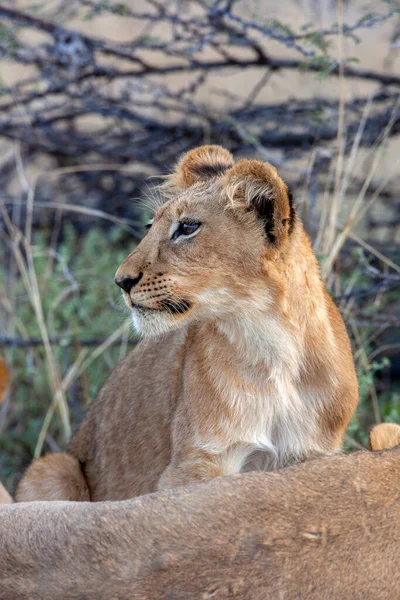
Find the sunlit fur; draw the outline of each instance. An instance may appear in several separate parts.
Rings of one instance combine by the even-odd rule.
[[[372,429],[370,433],[369,440],[370,449],[374,451],[382,450],[394,447],[400,445],[400,426],[396,424],[392,423],[383,423],[378,425],[377,425]]]
[[[157,193],[163,194],[164,203],[155,210],[153,225],[142,241],[117,269],[117,282],[129,277],[137,283],[123,297],[132,311],[134,326],[145,338],[120,366],[114,371],[72,442],[70,452],[81,465],[93,500],[119,499],[244,470],[278,468],[317,454],[337,451],[358,399],[357,381],[348,337],[341,317],[321,281],[319,267],[307,237],[291,203],[287,187],[271,165],[252,160],[234,162],[228,151],[216,146],[202,146],[185,155]],[[191,239],[171,239],[173,224],[186,219],[202,224],[197,234]]]

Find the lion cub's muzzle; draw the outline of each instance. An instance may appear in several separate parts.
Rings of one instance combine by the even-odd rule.
[[[144,277],[144,273],[140,272],[137,276],[120,275],[116,273],[115,282],[127,295],[126,301],[132,309],[141,311],[164,311],[171,315],[175,315],[182,314],[188,311],[191,306],[191,302],[185,298],[177,297],[170,279],[165,277],[162,273],[150,277]]]

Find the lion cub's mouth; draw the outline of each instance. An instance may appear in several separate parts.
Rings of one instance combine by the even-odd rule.
[[[161,308],[153,308],[144,306],[136,303],[132,303],[131,305],[133,309],[141,311],[155,311],[159,312],[164,310]]]
[[[132,308],[141,312],[149,311],[162,312],[166,312],[170,314],[182,314],[189,310],[191,306],[191,302],[185,299],[175,300],[168,298],[161,301],[160,300],[161,308],[156,308],[144,306],[136,303],[131,303]]]

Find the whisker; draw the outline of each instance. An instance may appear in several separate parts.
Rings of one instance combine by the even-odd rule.
[[[153,214],[164,204],[167,199],[165,195],[164,196],[160,187],[156,185],[150,186],[146,184],[146,189],[141,199],[139,200],[138,205],[148,210]]]

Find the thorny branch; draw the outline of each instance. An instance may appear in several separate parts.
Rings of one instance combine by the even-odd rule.
[[[180,1],[168,2],[149,0],[145,11],[135,10],[119,2],[83,0],[75,0],[68,5],[84,18],[93,18],[105,12],[132,20],[132,39],[121,44],[68,28],[46,14],[21,12],[10,2],[1,5],[0,56],[33,67],[35,75],[2,92],[0,135],[23,142],[31,148],[66,156],[83,156],[93,153],[122,161],[147,159],[157,169],[168,167],[178,154],[204,139],[205,131],[211,132],[211,141],[222,141],[233,150],[245,151],[255,145],[250,140],[256,137],[268,155],[269,149],[279,148],[283,150],[282,160],[289,161],[318,143],[325,143],[336,138],[336,108],[320,97],[307,103],[289,101],[277,107],[256,102],[257,93],[279,72],[298,70],[333,77],[339,73],[334,51],[330,54],[329,38],[337,33],[336,25],[318,31],[307,26],[295,32],[287,25],[249,14],[248,4],[241,1],[220,1],[188,0],[183,11]],[[366,125],[362,143],[368,145],[385,125],[400,86],[400,76],[346,65],[343,76],[377,83],[375,108]],[[217,102],[201,103],[198,98],[209,77],[217,72],[226,77],[232,74],[243,73],[250,68],[260,70],[260,86],[253,98],[227,97],[222,111]],[[361,29],[377,26],[396,16],[394,8],[384,13],[371,13],[344,27],[344,34],[354,36]],[[38,30],[47,36],[47,41],[31,44],[21,41],[20,28]],[[97,135],[90,135],[80,119],[85,116],[100,117],[104,124]],[[350,118],[347,131],[354,131],[358,125],[361,109],[357,101],[348,107]],[[269,51],[271,41],[291,51],[292,56],[283,58]],[[172,74],[184,76],[185,86],[177,90],[166,76]],[[397,120],[391,134],[397,133],[399,125]]]

